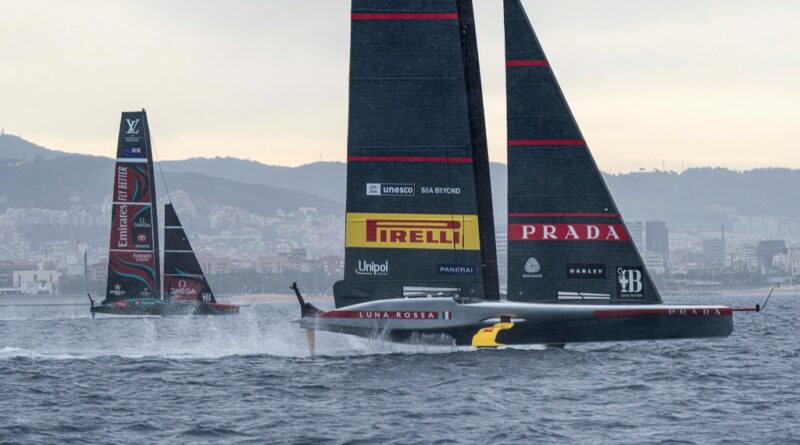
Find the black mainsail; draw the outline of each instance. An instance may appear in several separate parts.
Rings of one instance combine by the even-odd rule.
[[[484,269],[495,268],[493,276],[485,278],[496,281],[496,262],[493,256],[494,244],[485,234],[481,219],[491,217],[491,203],[478,205],[475,171],[486,169],[482,182],[488,197],[488,163],[485,155],[476,162],[476,152],[486,152],[485,134],[472,134],[472,130],[483,126],[483,112],[479,109],[480,79],[477,67],[465,74],[467,60],[477,61],[477,51],[465,52],[464,41],[474,45],[474,26],[471,20],[460,22],[457,0],[353,0],[352,7],[346,228],[345,278],[334,285],[336,307],[380,299],[399,297],[417,292],[434,294],[451,291],[465,297],[485,298]],[[482,245],[488,242],[491,250],[481,251]]]
[[[144,110],[136,112],[123,112],[120,125],[112,202],[112,215],[107,286],[104,304],[131,298],[161,298],[158,236],[156,202],[152,152],[147,117]]]
[[[174,300],[195,300],[208,303],[216,303],[214,295],[192,248],[175,210],[172,204],[168,202],[165,206],[164,287],[165,297]]]
[[[543,301],[608,303],[660,303],[661,299],[634,245],[579,128],[519,0],[504,0],[508,139],[508,299],[515,301]]]

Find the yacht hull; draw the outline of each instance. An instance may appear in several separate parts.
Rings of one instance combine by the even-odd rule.
[[[313,317],[302,318],[298,322],[302,328],[343,333],[364,337],[380,336],[395,342],[413,341],[421,335],[445,335],[451,337],[457,345],[490,346],[616,341],[654,340],[716,337],[728,336],[733,330],[733,311],[726,306],[673,304],[604,304],[529,303],[505,301],[458,302],[451,298],[410,298],[380,300],[323,312]],[[489,333],[494,343],[483,344],[479,338],[484,330]]]
[[[191,301],[170,300],[166,301],[153,298],[122,299],[115,302],[91,306],[91,314],[106,314],[130,316],[159,316],[222,315],[239,314],[239,306],[232,304]]]

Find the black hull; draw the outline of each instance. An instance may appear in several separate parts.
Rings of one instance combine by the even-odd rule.
[[[204,315],[230,315],[239,313],[239,305],[216,303],[210,303],[195,301],[165,301],[154,299],[130,299],[91,307],[91,314],[105,314],[125,316],[181,316]]]
[[[733,332],[733,316],[710,319],[689,319],[672,320],[661,317],[627,317],[610,320],[584,320],[569,322],[542,323],[536,326],[519,325],[511,329],[498,332],[497,342],[504,345],[560,344],[575,343],[641,341],[687,339],[696,338],[727,337]],[[454,339],[457,346],[470,346],[476,331],[485,326],[477,325],[472,327],[449,330],[391,330],[386,332],[387,338],[393,342],[406,343],[412,341],[420,336],[430,335],[435,336],[445,335]],[[364,337],[370,334],[359,333]],[[356,331],[350,334],[359,335]]]
[[[710,306],[675,304],[637,305],[534,303],[484,301],[463,303],[447,298],[419,298],[382,300],[328,311],[301,318],[298,322],[302,327],[372,338],[381,337],[394,342],[415,342],[422,336],[447,336],[460,346],[490,347],[508,345],[553,344],[655,340],[721,337],[730,335],[733,330],[733,309],[723,306]]]

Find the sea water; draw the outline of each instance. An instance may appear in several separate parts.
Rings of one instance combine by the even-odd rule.
[[[317,357],[308,357],[305,333],[290,321],[300,314],[294,302],[244,305],[239,316],[146,318],[89,317],[88,304],[30,305],[24,297],[0,300],[0,443],[321,443],[325,444],[496,443],[800,443],[800,296],[775,295],[762,314],[736,314],[734,335],[719,339],[568,345],[565,349],[527,348],[479,351],[451,346],[444,338],[415,345],[396,345],[373,339],[317,333]],[[672,301],[753,305],[760,297],[683,297]]]

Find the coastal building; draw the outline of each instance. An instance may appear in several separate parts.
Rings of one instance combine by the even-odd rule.
[[[665,221],[649,221],[645,223],[645,250],[661,255],[664,259],[668,259],[669,255],[669,231]]]
[[[711,239],[703,239],[702,243],[703,261],[706,266],[711,267],[719,267],[724,266],[726,258],[725,242],[724,238],[713,238]]]

